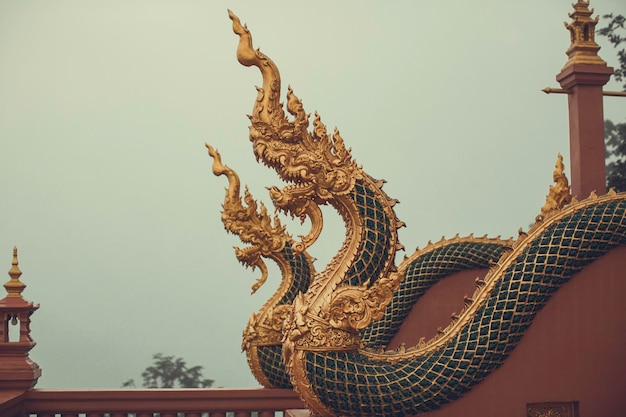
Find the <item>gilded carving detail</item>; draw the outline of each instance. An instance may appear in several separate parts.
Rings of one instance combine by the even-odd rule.
[[[347,194],[354,186],[356,181],[362,177],[362,171],[352,159],[350,150],[346,149],[339,131],[335,129],[333,135],[328,135],[326,129],[319,116],[315,114],[312,133],[307,131],[309,124],[309,115],[305,113],[301,102],[289,87],[287,94],[287,111],[294,117],[293,121],[288,120],[279,101],[280,91],[280,75],[277,67],[268,57],[252,46],[252,37],[246,26],[242,25],[237,17],[229,10],[229,16],[233,22],[233,30],[240,38],[237,54],[239,62],[247,66],[257,66],[263,75],[263,87],[259,89],[251,117],[250,138],[257,159],[275,170],[283,181],[293,184],[281,189],[270,187],[270,196],[276,208],[298,218],[303,221],[308,217],[311,221],[311,230],[296,246],[296,250],[302,251],[315,242],[321,232],[322,220],[319,204],[324,204],[334,196]]]
[[[364,285],[359,287],[341,287],[334,292],[329,302],[322,311],[328,317],[329,323],[333,328],[349,331],[357,331],[362,329],[369,325],[372,321],[379,320],[385,312],[385,309],[392,299],[393,293],[399,286],[403,276],[397,273],[392,273],[390,276],[379,279],[372,286],[368,288]]]
[[[284,304],[273,307],[269,306],[263,310],[263,314],[253,313],[249,319],[243,334],[242,350],[247,350],[254,342],[255,346],[280,344],[282,339],[282,330],[284,322],[288,315],[291,309],[290,305]]]
[[[577,402],[559,402],[557,403],[535,403],[527,405],[527,417],[578,417],[578,406]]]
[[[553,173],[553,180],[555,184],[549,187],[549,191],[544,205],[541,210],[541,213],[535,218],[536,222],[540,222],[543,221],[556,213],[572,201],[572,197],[568,180],[564,172],[563,157],[559,152]]]
[[[222,164],[220,153],[207,144],[209,155],[214,158],[213,167],[213,173],[217,176],[223,175],[227,176],[229,183],[223,205],[222,216],[222,221],[226,230],[238,236],[245,243],[251,243],[249,247],[243,249],[236,247],[235,250],[237,259],[246,266],[261,269],[262,275],[252,287],[252,293],[259,289],[267,279],[267,267],[260,256],[268,257],[282,250],[286,242],[291,237],[285,232],[285,227],[281,225],[279,217],[275,216],[273,223],[265,207],[261,202],[260,208],[246,188],[243,199],[247,205],[243,204],[240,194],[240,180],[235,171]]]
[[[291,360],[293,354],[296,350],[303,349],[316,351],[331,350],[354,350],[359,348],[360,340],[358,333],[337,328],[333,326],[325,319],[311,313],[307,308],[303,293],[296,298],[289,316],[285,322],[285,327],[283,335],[283,352],[286,364],[290,369],[293,365]]]
[[[566,52],[569,58],[567,62],[563,68],[576,64],[586,64],[606,66],[606,62],[599,57],[597,53],[601,47],[595,41],[595,27],[600,17],[590,18],[594,11],[593,9],[589,10],[588,3],[582,0],[578,0],[573,6],[575,10],[568,16],[573,20],[569,23],[563,23],[570,33],[571,43],[569,48]]]

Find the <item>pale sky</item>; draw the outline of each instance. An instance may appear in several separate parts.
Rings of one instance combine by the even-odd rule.
[[[566,96],[542,94],[542,87],[559,87],[554,78],[565,63],[569,35],[562,22],[569,21],[572,0],[482,1],[314,1],[186,1],[0,0],[0,190],[4,198],[0,215],[0,270],[10,270],[13,245],[18,245],[26,298],[42,305],[33,317],[32,334],[37,343],[30,356],[44,369],[38,388],[117,388],[130,377],[141,383],[141,374],[155,352],[184,357],[190,365],[202,365],[217,387],[257,387],[240,350],[241,334],[250,314],[261,306],[278,285],[276,267],[261,292],[250,297],[250,287],[260,273],[244,269],[236,260],[232,247],[241,243],[223,229],[219,212],[227,180],[213,176],[204,141],[220,150],[224,163],[236,170],[256,198],[271,206],[265,186],[282,185],[273,172],[255,162],[248,136],[248,119],[261,79],[258,69],[242,67],[234,58],[238,41],[225,10],[230,7],[251,30],[255,44],[280,67],[284,95],[289,83],[310,114],[317,110],[330,130],[336,125],[357,162],[374,177],[387,179],[386,193],[400,201],[396,214],[408,225],[399,232],[408,255],[418,246],[457,234],[516,236],[519,226],[526,230],[544,203],[557,154],[561,152],[569,168]],[[311,249],[319,271],[339,247],[344,233],[335,213],[325,211],[329,229]],[[605,116],[617,122],[626,122],[626,99],[605,98]],[[626,13],[624,0],[591,0],[597,14]],[[602,37],[600,55],[611,65],[617,65],[616,51]],[[295,236],[303,230],[290,222],[289,229]],[[606,88],[617,91],[620,85],[612,81]]]

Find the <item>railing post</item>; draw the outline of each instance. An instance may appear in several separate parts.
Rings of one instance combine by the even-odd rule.
[[[22,274],[18,266],[17,253],[17,248],[14,248],[12,266],[9,272],[10,279],[4,286],[8,294],[0,302],[0,390],[25,391],[34,387],[41,374],[41,368],[29,358],[29,352],[37,343],[30,337],[30,317],[40,306],[25,300],[21,294],[26,286],[18,279]],[[19,335],[16,339],[11,341],[10,326],[19,325]]]

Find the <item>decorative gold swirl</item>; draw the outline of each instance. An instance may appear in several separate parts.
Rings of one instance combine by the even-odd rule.
[[[265,308],[262,314],[253,313],[250,317],[247,325],[243,333],[242,350],[248,350],[253,344],[257,346],[270,345],[276,345],[281,343],[282,337],[282,330],[284,322],[288,316],[291,309],[291,305],[276,305],[278,306]]]
[[[310,312],[303,293],[295,299],[293,307],[285,321],[283,333],[283,356],[289,370],[290,374],[292,374],[294,364],[292,359],[297,350],[318,351],[357,350],[360,345],[360,339],[358,333],[353,331],[348,331],[334,327],[326,320]]]
[[[333,293],[329,303],[322,310],[328,317],[330,325],[334,328],[352,332],[361,330],[370,324],[372,321],[381,319],[387,306],[391,301],[394,292],[399,286],[403,278],[401,274],[393,273],[386,277],[377,280],[369,289],[365,285],[357,287],[348,286],[339,288]]]
[[[241,25],[239,18],[228,9],[229,16],[233,23],[232,27],[234,32],[240,39],[237,51],[237,58],[240,63],[245,66],[257,66],[260,70],[263,76],[263,88],[257,88],[258,94],[251,118],[272,125],[283,122],[284,114],[278,98],[280,94],[280,74],[275,64],[266,56],[258,50],[253,49],[251,34],[245,25]]]

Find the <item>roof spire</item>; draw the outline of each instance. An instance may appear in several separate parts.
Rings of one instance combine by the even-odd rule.
[[[592,19],[593,9],[589,10],[589,1],[579,0],[573,6],[575,11],[567,15],[573,20],[569,23],[565,22],[565,26],[570,32],[571,43],[566,53],[569,58],[563,69],[574,64],[584,64],[601,65],[606,66],[606,62],[599,57],[597,53],[600,47],[595,41],[595,27],[599,19],[599,15]]]
[[[30,334],[31,316],[40,306],[26,300],[20,295],[26,286],[19,279],[22,273],[18,267],[17,248],[14,246],[12,266],[8,272],[11,278],[4,286],[9,294],[0,300],[0,392],[21,390],[25,391],[34,387],[41,375],[41,369],[29,356],[29,352],[36,344]],[[17,334],[12,335],[9,329],[11,325],[17,325]]]
[[[14,247],[13,252],[13,257],[12,266],[8,273],[11,278],[11,280],[4,284],[4,286],[7,292],[9,297],[21,297],[22,290],[27,286],[18,279],[22,273],[18,266],[17,247]]]

